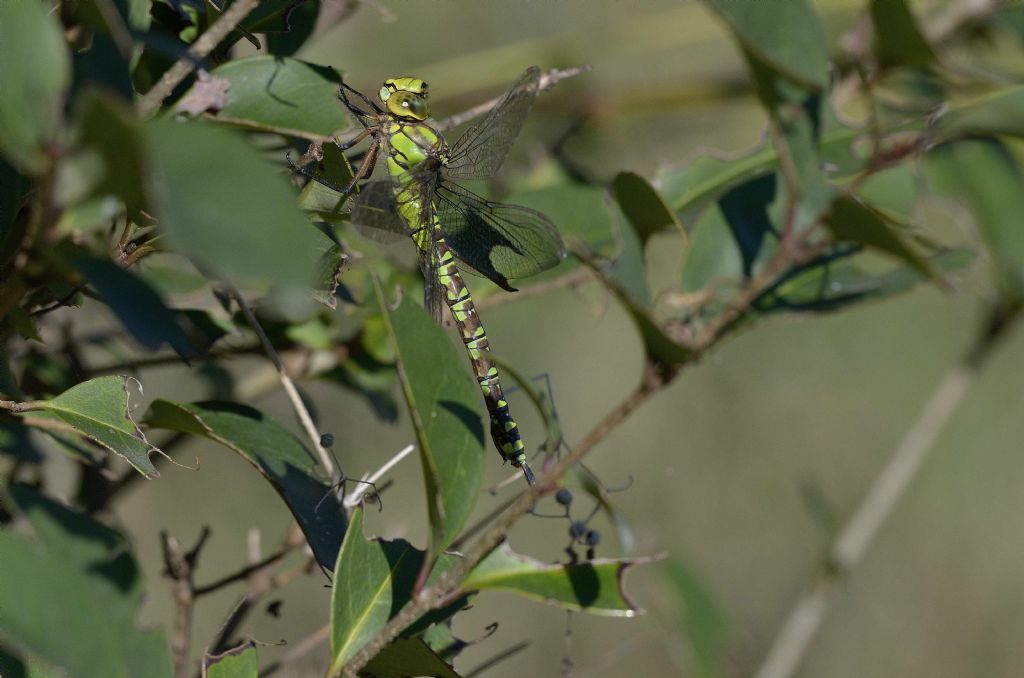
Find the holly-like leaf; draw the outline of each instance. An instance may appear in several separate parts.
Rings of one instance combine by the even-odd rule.
[[[331,604],[331,673],[337,673],[387,622],[410,598],[413,585],[423,563],[424,553],[402,540],[391,541],[366,539],[363,533],[363,514],[361,509],[356,509],[337,558]]]
[[[247,641],[236,647],[217,655],[204,654],[202,661],[202,678],[257,678],[259,670],[256,645],[253,641]]]
[[[291,433],[256,409],[235,403],[221,402],[181,403],[160,399],[152,403],[144,419],[147,426],[184,432],[213,440],[236,452],[257,469],[272,485],[288,506],[302,530],[318,561],[325,569],[333,566],[346,529],[346,518],[338,502],[330,498],[331,488],[315,476],[316,462],[305,446]]]
[[[884,214],[849,196],[842,196],[835,201],[826,223],[829,229],[839,241],[857,243],[873,248],[904,261],[926,276],[939,281],[938,273],[932,268],[927,259],[902,238],[895,225],[887,219]]]
[[[378,303],[382,311],[388,335],[397,356],[399,376],[411,421],[416,434],[427,492],[428,511],[432,532],[430,554],[437,555],[459,534],[475,504],[481,481],[484,438],[481,420],[479,391],[473,384],[463,366],[464,358],[433,319],[406,295],[396,310],[390,310],[380,285],[375,282]]]
[[[50,400],[40,402],[39,407],[72,427],[75,431],[125,459],[142,474],[150,478],[160,476],[149,457],[151,453],[158,450],[150,444],[141,430],[132,418],[129,402],[131,385],[139,385],[134,379],[122,376],[108,376],[82,382]]]
[[[461,587],[463,591],[507,590],[568,609],[609,616],[632,617],[639,611],[623,590],[623,575],[628,568],[640,560],[597,559],[571,564],[547,563],[513,552],[507,543],[503,543],[476,566],[465,579]]]
[[[328,142],[351,125],[338,96],[341,80],[340,74],[332,68],[313,64],[287,57],[259,55],[230,61],[209,72],[213,78],[226,80],[229,84],[226,102],[213,117],[217,120],[249,129],[309,139],[313,141]]]
[[[400,638],[386,647],[369,662],[363,670],[376,678],[408,678],[414,676],[431,676],[435,678],[460,678],[459,674],[447,663],[421,638]]]

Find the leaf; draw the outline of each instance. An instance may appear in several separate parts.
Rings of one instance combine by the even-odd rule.
[[[675,227],[685,240],[686,232],[682,225],[656,189],[641,176],[632,172],[620,172],[613,180],[612,189],[622,211],[644,245],[653,234]]]
[[[401,638],[388,645],[365,666],[364,672],[377,678],[412,678],[416,676],[431,676],[437,678],[460,678],[459,674],[420,638]]]
[[[615,297],[632,318],[640,334],[647,356],[655,362],[665,365],[683,364],[693,358],[693,351],[675,341],[664,332],[647,307],[641,304],[622,288],[618,282],[606,272],[600,264],[582,253],[574,253],[596,274],[598,278]]]
[[[29,512],[30,522],[41,538],[37,543],[8,532],[0,532],[0,570],[5,574],[0,581],[0,636],[10,648],[37,658],[77,678],[131,678],[142,675],[163,678],[171,677],[171,665],[167,644],[161,632],[141,631],[133,623],[143,589],[133,557],[125,550],[125,539],[84,515],[58,505],[28,489],[15,489],[19,503]]]
[[[677,598],[677,603],[680,613],[683,632],[692,648],[695,667],[699,675],[710,678],[724,675],[720,663],[727,636],[727,622],[721,607],[711,594],[694,574],[677,558],[672,558],[664,563],[663,570]]]
[[[612,256],[616,249],[615,226],[601,190],[593,187],[569,184],[547,188],[520,192],[510,195],[505,202],[532,208],[546,214],[558,228],[559,232],[570,240],[574,238],[584,243],[593,251],[603,256]],[[555,268],[561,273],[565,273],[565,268]]]
[[[458,535],[471,513],[480,487],[483,459],[483,430],[480,411],[480,394],[463,368],[463,358],[443,331],[425,311],[405,295],[396,311],[389,310],[379,283],[375,280],[376,293],[388,334],[397,356],[399,377],[407,407],[416,434],[424,475],[432,536],[429,551],[433,556],[439,553]]]
[[[899,66],[924,67],[932,63],[936,56],[917,24],[905,0],[871,0],[870,11],[875,31],[875,41],[874,48],[881,67],[887,68]]]
[[[207,124],[157,120],[146,124],[146,132],[152,149],[155,174],[151,187],[153,204],[159,221],[176,249],[192,258],[198,265],[221,275],[246,282],[265,281],[287,288],[307,290],[313,285],[317,259],[333,244],[312,227],[294,204],[294,195],[284,178],[253,148],[235,133]]]
[[[318,562],[327,569],[333,566],[346,529],[345,515],[338,503],[329,497],[330,487],[313,475],[318,465],[305,446],[291,433],[256,409],[236,403],[218,402],[181,403],[159,399],[152,403],[143,421],[150,427],[174,430],[210,439],[239,454],[266,478],[286,503],[302,530]]]
[[[691,236],[684,257],[681,279],[683,292],[695,292],[721,285],[727,281],[739,281],[743,275],[743,258],[737,242],[719,209],[707,211],[697,222],[691,232]]]
[[[776,174],[768,174],[743,183],[730,190],[719,199],[718,205],[722,215],[727,223],[741,255],[743,277],[748,278],[752,276],[767,236],[777,239],[778,235],[769,215],[769,208],[776,196]]]
[[[783,2],[750,2],[746,0],[707,0],[709,4],[722,16],[745,49],[753,53],[774,71],[802,86],[819,89],[824,87],[828,79],[828,57],[824,31],[808,0],[787,0]]]
[[[65,391],[51,400],[40,403],[41,410],[51,413],[83,435],[125,459],[142,474],[149,478],[159,477],[159,473],[149,458],[150,453],[158,450],[150,444],[141,430],[131,417],[128,384],[129,380],[137,384],[134,379],[121,376],[108,376],[85,381]]]
[[[997,90],[972,101],[952,107],[938,119],[935,130],[936,140],[945,141],[961,137],[1003,134],[1024,139],[1024,86],[1018,85]]]
[[[349,128],[351,124],[338,97],[341,75],[333,69],[286,57],[267,55],[259,55],[230,61],[211,71],[211,76],[227,80],[230,84],[226,104],[214,115],[213,119],[253,130],[276,133],[321,142],[331,141],[333,137]]]
[[[927,278],[917,269],[903,264],[883,272],[873,271],[877,266],[864,267],[860,263],[867,255],[858,253],[858,249],[848,249],[824,255],[817,260],[790,272],[777,286],[754,303],[759,313],[777,312],[828,312],[842,309],[854,304],[890,297],[909,290]],[[929,266],[946,274],[963,270],[972,259],[973,254],[967,250],[959,249],[937,254],[929,259]]]
[[[141,602],[143,591],[141,572],[131,552],[128,540],[121,534],[86,515],[48,498],[35,489],[24,485],[13,485],[8,488],[10,495],[31,526],[38,541],[54,559],[85,572],[92,572],[98,582],[110,587],[112,595],[126,595],[133,599],[135,607]]]
[[[257,678],[259,670],[256,645],[253,641],[248,641],[221,654],[212,655],[205,652],[202,661],[202,678]]]
[[[358,509],[353,513],[350,525],[337,558],[331,604],[331,673],[336,674],[387,622],[410,599],[412,588],[423,563],[424,553],[402,540],[391,541],[366,539],[363,534],[363,509]]]
[[[898,233],[894,224],[880,212],[849,196],[841,196],[834,203],[826,222],[829,229],[838,241],[862,244],[895,257],[915,268],[924,276],[940,281],[939,276],[926,259],[903,240]]]
[[[47,165],[45,145],[54,139],[61,114],[61,95],[70,82],[71,70],[70,59],[61,29],[49,6],[41,2],[0,2],[0,71],[5,79],[0,94],[0,152],[24,174],[40,174]]]
[[[637,608],[622,590],[622,578],[627,569],[639,560],[596,559],[575,564],[549,564],[513,552],[506,542],[494,550],[475,567],[461,585],[463,591],[506,590],[568,609],[609,616],[633,617],[637,612]]]
[[[640,236],[630,223],[621,223],[619,230],[619,249],[611,268],[611,273],[623,291],[632,299],[645,306],[649,306],[652,302],[647,282],[647,275],[644,246]]]
[[[966,201],[997,268],[998,281],[1004,292],[1015,299],[1024,299],[1024,232],[1020,220],[1024,210],[1024,173],[1015,158],[1005,146],[993,140],[964,140],[944,145],[930,152],[927,157],[927,168],[932,181],[942,184]]]
[[[147,350],[155,351],[167,342],[184,360],[192,357],[195,353],[177,314],[166,306],[160,296],[144,281],[109,260],[83,256],[73,258],[72,264],[100,294],[104,301],[129,333]]]

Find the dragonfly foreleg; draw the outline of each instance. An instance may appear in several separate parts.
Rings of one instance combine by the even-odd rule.
[[[346,90],[356,95],[374,111],[378,115],[383,114],[383,110],[365,95],[346,84],[342,81],[339,91],[339,97],[348,110],[353,114],[364,127],[370,127],[371,123],[367,120],[372,116],[368,113],[360,109],[349,100]]]
[[[374,127],[366,127],[358,134],[347,142],[340,142],[336,139],[334,140],[339,149],[346,151],[350,149],[359,143],[368,136],[374,133]]]

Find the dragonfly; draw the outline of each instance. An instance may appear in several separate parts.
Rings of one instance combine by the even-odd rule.
[[[488,338],[460,269],[464,265],[508,291],[516,291],[509,280],[525,278],[554,267],[566,257],[564,243],[555,225],[542,213],[526,207],[492,202],[459,185],[455,180],[486,179],[497,173],[519,133],[540,89],[540,70],[535,66],[525,70],[488,113],[450,144],[430,117],[429,85],[419,77],[387,78],[378,92],[380,104],[342,82],[339,98],[363,128],[352,140],[337,144],[345,151],[369,138],[365,157],[348,185],[339,189],[344,195],[359,189],[351,210],[351,220],[364,234],[381,241],[410,236],[416,246],[425,283],[424,306],[439,321],[442,302],[446,304],[462,339],[488,411],[492,441],[504,460],[522,471],[529,486],[537,481],[527,461],[525,446],[502,389],[498,370],[491,359]],[[379,158],[386,159],[388,179],[368,180]],[[358,98],[364,109],[354,103],[349,96]]]

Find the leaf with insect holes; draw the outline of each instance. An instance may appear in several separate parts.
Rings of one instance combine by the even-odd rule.
[[[327,569],[333,566],[346,529],[345,515],[338,502],[330,499],[330,487],[315,475],[316,462],[305,446],[291,433],[259,411],[241,404],[226,402],[181,403],[160,399],[152,403],[144,419],[147,426],[178,431],[210,439],[236,452],[259,471],[272,485],[288,506],[303,532],[318,562]]]
[[[252,130],[275,133],[327,143],[352,125],[337,97],[342,76],[331,67],[321,66],[291,58],[272,55],[259,55],[230,61],[210,71],[211,79],[225,82],[226,98],[212,119]]]
[[[256,644],[252,641],[247,641],[236,647],[219,654],[212,655],[205,652],[202,661],[202,678],[257,678],[259,671]]]
[[[75,431],[125,459],[142,474],[150,478],[160,476],[148,456],[158,449],[150,444],[131,416],[129,383],[138,386],[138,382],[130,377],[120,376],[108,376],[85,381],[65,391],[53,399],[40,402],[40,409],[51,414],[72,427]]]

